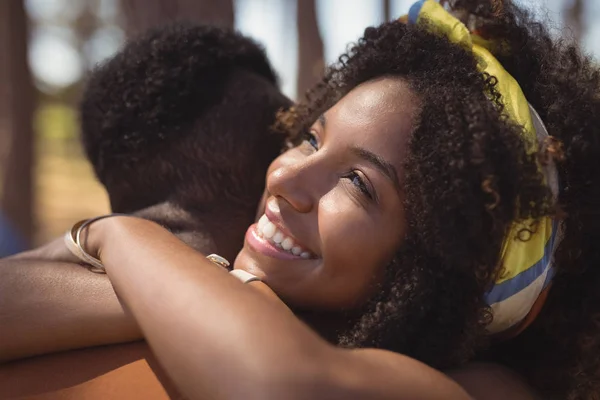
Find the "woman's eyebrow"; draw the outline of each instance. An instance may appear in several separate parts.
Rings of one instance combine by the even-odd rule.
[[[326,118],[324,114],[322,114],[318,117],[317,121],[321,124],[322,128],[325,128],[326,122]]]
[[[384,159],[380,156],[366,149],[359,147],[352,147],[351,150],[355,155],[373,165],[377,169],[385,175],[392,183],[397,191],[400,192],[400,185],[398,176],[395,167],[390,163]]]

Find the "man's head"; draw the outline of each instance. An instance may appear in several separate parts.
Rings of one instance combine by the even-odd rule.
[[[114,57],[96,69],[89,80],[81,105],[82,141],[98,178],[107,189],[113,211],[130,212],[168,201],[186,210],[201,212],[227,202],[235,201],[246,207],[254,207],[261,195],[266,170],[271,160],[277,156],[285,138],[277,135],[271,129],[277,111],[292,104],[278,89],[276,77],[261,47],[249,39],[230,31],[210,27],[179,24],[152,31],[130,42]]]

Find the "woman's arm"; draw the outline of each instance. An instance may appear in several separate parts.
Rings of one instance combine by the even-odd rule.
[[[284,305],[272,301],[250,285],[244,285],[188,247],[158,225],[130,217],[117,217],[95,222],[90,228],[87,249],[99,255],[117,292],[132,313],[162,365],[184,394],[191,399],[211,398],[278,399],[360,398],[383,399],[469,399],[468,395],[455,383],[444,375],[408,357],[377,350],[340,350],[326,343],[290,313]]]
[[[2,259],[0,265],[0,362],[64,350],[137,340],[142,338],[141,333],[134,320],[123,308],[118,299],[110,282],[106,276],[92,273],[81,266],[73,263],[49,261],[23,257]]]
[[[141,332],[130,314],[126,312],[116,295],[107,275],[90,273],[87,269],[72,261],[79,261],[67,250],[62,237],[39,248],[0,260],[0,363],[38,355],[95,346],[135,341],[143,338]]]

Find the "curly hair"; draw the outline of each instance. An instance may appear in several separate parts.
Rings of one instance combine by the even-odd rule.
[[[320,114],[359,84],[383,76],[396,77],[407,82],[421,102],[420,114],[413,130],[405,166],[405,205],[409,229],[404,243],[389,266],[379,294],[368,305],[354,327],[340,335],[339,344],[352,347],[378,347],[407,354],[440,369],[452,367],[476,358],[488,358],[517,369],[538,389],[549,396],[572,399],[596,399],[600,389],[600,254],[593,246],[600,241],[600,136],[598,86],[600,75],[598,69],[573,46],[551,40],[545,29],[508,1],[458,0],[451,2],[453,7],[486,19],[485,35],[505,42],[511,51],[497,57],[523,88],[525,95],[546,123],[551,136],[563,143],[565,160],[560,166],[561,189],[557,208],[538,168],[543,153],[527,154],[520,129],[504,115],[495,77],[478,72],[474,55],[421,27],[394,22],[366,29],[363,37],[330,69],[321,83],[307,95],[306,102],[280,115],[278,127],[297,139]],[[485,329],[493,316],[482,298],[499,269],[500,248],[511,223],[548,215],[563,219],[564,238],[555,258],[558,273],[545,308],[534,324],[518,338],[502,344],[490,343]]]
[[[290,107],[291,102],[279,91],[277,78],[262,47],[250,39],[230,30],[181,22],[152,30],[131,41],[114,57],[94,70],[86,87],[80,107],[83,145],[98,178],[108,190],[113,211],[129,212],[168,200],[186,209],[201,206],[208,210],[217,202],[233,202],[254,211],[264,184],[264,175],[269,164],[279,153],[285,138],[271,130],[278,109]]]

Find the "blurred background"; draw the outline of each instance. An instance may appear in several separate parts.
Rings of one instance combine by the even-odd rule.
[[[262,43],[280,76],[283,92],[295,99],[319,78],[325,65],[336,60],[349,44],[359,38],[365,27],[404,15],[415,0],[0,0],[0,257],[40,244],[62,233],[76,220],[108,212],[108,201],[103,189],[96,181],[79,145],[77,107],[86,74],[98,63],[116,53],[127,38],[149,27],[182,17],[188,19],[234,27]],[[600,51],[600,0],[519,0],[542,18],[551,22],[554,32],[565,31],[589,53],[597,57]]]

